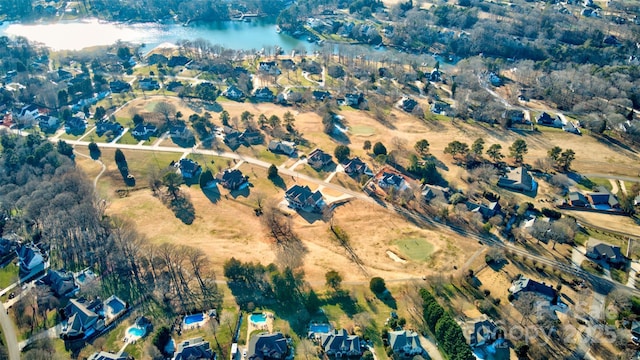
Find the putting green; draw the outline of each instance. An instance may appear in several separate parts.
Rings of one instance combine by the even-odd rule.
[[[395,241],[394,243],[403,256],[405,258],[410,259],[414,261],[427,261],[434,251],[434,246],[424,238],[403,238]]]
[[[354,126],[350,126],[349,128],[349,132],[354,135],[365,136],[369,136],[374,135],[376,131],[373,127],[365,125],[356,125]]]

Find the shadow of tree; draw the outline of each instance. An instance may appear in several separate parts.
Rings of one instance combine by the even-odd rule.
[[[397,310],[397,304],[396,300],[388,289],[387,289],[381,293],[377,293],[375,294],[377,298],[390,308],[396,310]]]
[[[270,179],[273,184],[277,187],[283,189],[283,190],[286,189],[286,185],[283,179],[280,175],[276,175],[278,176],[271,177]]]
[[[344,311],[347,316],[351,318],[356,314],[363,311],[361,307],[354,298],[350,295],[348,291],[340,289],[338,290],[328,298],[326,300],[326,304],[331,305],[336,305],[340,307]]]
[[[221,196],[221,195],[217,186],[217,184],[215,187],[204,189],[202,189],[203,193],[211,203],[216,203],[220,200]]]

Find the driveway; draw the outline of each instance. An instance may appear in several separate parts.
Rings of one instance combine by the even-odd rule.
[[[12,321],[8,316],[7,311],[2,303],[0,303],[0,324],[3,332],[8,353],[9,360],[20,360],[20,350],[18,345],[17,336],[15,331],[15,327]]]

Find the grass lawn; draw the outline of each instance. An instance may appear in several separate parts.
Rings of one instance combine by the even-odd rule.
[[[5,288],[18,280],[19,268],[14,262],[10,262],[9,264],[0,270],[0,288]]]
[[[625,271],[620,269],[616,269],[612,268],[610,271],[612,279],[622,284],[626,284],[628,280],[628,273]]]
[[[415,261],[424,261],[428,260],[433,253],[435,247],[425,239],[421,238],[403,238],[395,241],[394,243],[403,255],[407,258],[409,258]]]
[[[321,170],[319,171],[311,167],[310,165],[306,164],[299,164],[295,169],[296,171],[301,173],[315,178],[322,179],[326,178],[329,174],[330,173]]]
[[[590,260],[584,260],[580,266],[582,269],[588,272],[596,275],[600,275],[603,274],[603,269],[597,264]]]
[[[353,191],[361,191],[362,187],[358,182],[358,181],[352,178],[344,173],[338,173],[331,179],[331,183],[334,183]]]
[[[376,133],[375,128],[365,125],[355,125],[349,127],[349,132],[354,135],[359,136],[371,136],[375,134]]]
[[[609,180],[604,178],[590,178],[589,180],[598,186],[604,186],[607,190],[611,191],[612,190],[612,186]]]
[[[123,135],[118,141],[119,144],[129,144],[133,145],[138,144],[139,141],[133,137],[133,136],[129,131]],[[146,144],[148,141],[144,143]]]

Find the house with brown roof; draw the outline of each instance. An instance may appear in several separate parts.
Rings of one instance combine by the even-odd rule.
[[[316,148],[308,155],[307,159],[307,163],[313,168],[317,170],[321,169],[325,166],[329,165],[332,161],[332,156],[326,153],[320,149]]]

